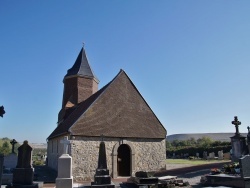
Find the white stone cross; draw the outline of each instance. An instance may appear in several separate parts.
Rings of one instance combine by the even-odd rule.
[[[61,142],[59,143],[63,144],[63,149],[64,147],[63,154],[67,154],[68,152],[68,146],[70,143],[69,139],[68,141],[68,136],[64,136],[64,139],[59,141]]]

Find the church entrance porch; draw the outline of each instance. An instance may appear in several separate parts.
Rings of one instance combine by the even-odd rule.
[[[131,169],[131,152],[129,146],[127,144],[123,144],[121,145],[120,145],[118,149],[117,164],[117,170],[118,176],[130,176],[131,174],[130,175]]]

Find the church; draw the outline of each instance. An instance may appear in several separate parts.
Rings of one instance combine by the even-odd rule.
[[[72,170],[74,181],[88,181],[93,179],[97,166],[98,160],[99,143],[103,139],[106,146],[107,163],[110,174],[113,178],[122,177],[128,177],[133,175],[138,171],[156,171],[166,168],[166,151],[165,140],[167,131],[156,116],[131,80],[124,70],[120,70],[114,78],[102,88],[98,90],[98,85],[99,81],[91,68],[86,55],[85,49],[82,48],[73,66],[67,72],[63,80],[64,86],[62,108],[58,114],[58,122],[57,126],[47,139],[48,147],[47,146],[48,166],[57,170],[58,159],[63,152],[63,146],[60,142],[64,136],[68,136],[70,143],[68,148],[68,152],[72,157]]]

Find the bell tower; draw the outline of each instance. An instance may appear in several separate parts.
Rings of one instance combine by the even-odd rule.
[[[66,75],[65,76],[63,81],[64,85],[64,90],[63,94],[62,107],[58,115],[58,124],[64,120],[69,114],[71,111],[70,109],[74,108],[76,105],[84,101],[88,98],[98,90],[98,85],[99,81],[95,75],[88,62],[84,47],[82,48],[73,66],[68,70]]]

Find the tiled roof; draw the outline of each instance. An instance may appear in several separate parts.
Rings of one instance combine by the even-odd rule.
[[[54,130],[48,139],[69,133],[72,135],[87,136],[99,136],[102,134],[107,137],[132,138],[166,138],[166,130],[148,105],[127,75],[122,69],[115,78],[108,84],[85,101],[79,104],[66,120]]]

